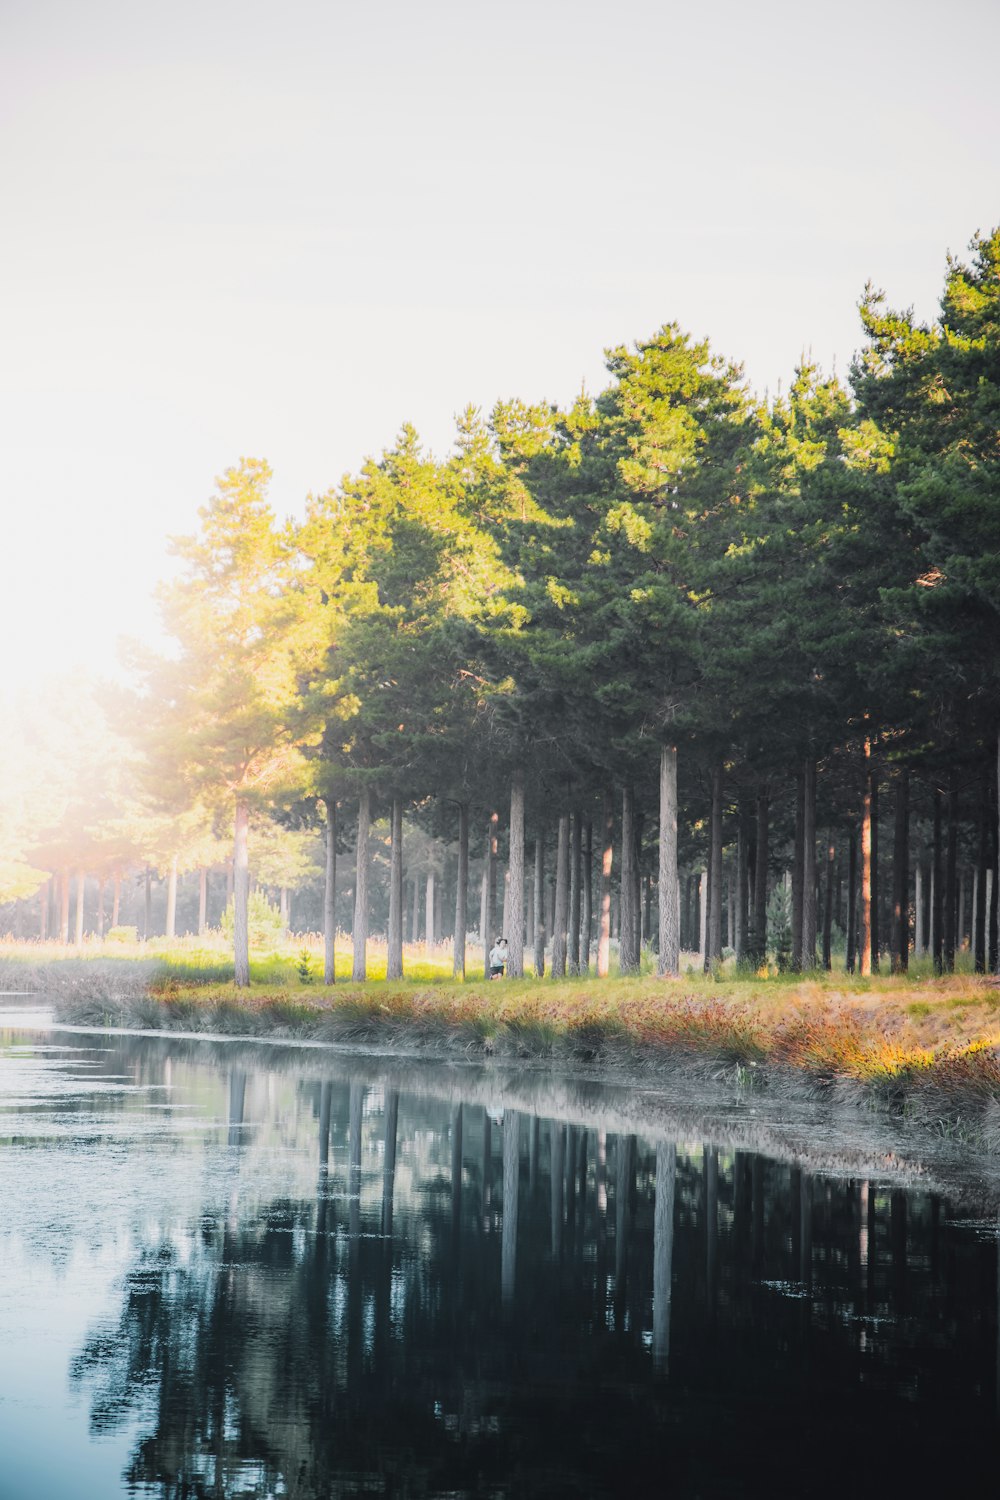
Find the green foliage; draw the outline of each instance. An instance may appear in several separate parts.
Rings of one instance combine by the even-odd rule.
[[[250,948],[260,950],[277,946],[283,937],[284,926],[279,907],[270,902],[261,890],[250,891],[248,902],[248,930]],[[234,901],[231,897],[220,919],[220,928],[227,939],[232,939],[234,928]]]
[[[132,945],[136,944],[138,939],[138,930],[136,926],[119,925],[108,929],[105,935],[105,941],[109,943]]]

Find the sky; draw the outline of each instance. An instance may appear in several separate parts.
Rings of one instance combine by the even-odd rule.
[[[0,634],[6,648],[0,687],[41,691],[49,674],[82,669],[113,675],[121,635],[156,641],[155,583],[170,573],[169,536],[193,532],[217,475],[244,456],[266,457],[273,469],[272,502],[283,517],[388,445],[408,420],[436,453],[448,451],[458,410],[515,396],[564,402],[604,384],[603,349],[643,338],[671,320],[742,364],[758,392],[786,386],[803,351],[844,375],[861,338],[855,304],[869,278],[922,317],[934,317],[949,250],[962,256],[973,233],[1000,224],[1000,7],[995,0],[844,0],[836,6],[777,0],[693,6],[689,0],[532,0],[489,5],[453,0],[269,0],[0,0],[0,432],[3,558]]]

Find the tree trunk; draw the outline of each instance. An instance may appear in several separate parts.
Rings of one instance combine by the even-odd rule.
[[[641,812],[636,810],[633,796],[633,819],[634,875],[633,883],[634,889],[633,918],[635,951],[637,963],[641,960],[642,942],[642,880],[641,873],[643,826],[643,817]]]
[[[197,933],[199,937],[204,936],[207,928],[208,871],[206,866],[200,866],[199,871],[199,900],[197,926]]]
[[[484,914],[483,933],[484,961],[484,974],[487,979],[490,973],[489,952],[495,938],[495,904],[496,880],[498,813],[492,812],[490,818],[487,840],[483,905]]]
[[[116,928],[119,924],[121,881],[121,872],[117,868],[114,873],[113,882],[112,928]]]
[[[796,793],[792,871],[791,958],[792,971],[799,972],[803,969],[803,936],[804,892],[805,804],[806,796],[804,766],[800,766],[796,773]]]
[[[435,872],[430,868],[426,874],[425,889],[425,955],[430,959],[436,939],[435,916]]]
[[[879,779],[874,744],[870,765],[871,795],[871,881],[870,921],[871,933],[871,967],[873,973],[878,972],[880,966],[881,936],[879,905],[880,882],[879,877]]]
[[[581,930],[580,953],[580,973],[584,975],[589,974],[592,916],[592,870],[593,836],[592,821],[588,818],[585,824],[583,835],[581,886]]]
[[[850,973],[854,973],[858,945],[857,922],[857,834],[852,830],[849,837],[848,854],[848,903],[846,933],[845,970]]]
[[[828,834],[826,879],[824,894],[824,911],[822,953],[823,970],[830,971],[832,967],[832,926],[834,899],[834,889],[836,877],[836,846],[832,836]]]
[[[953,767],[950,772],[947,814],[948,818],[943,920],[943,968],[946,973],[954,972],[956,944],[956,892],[958,813],[958,793],[956,772]]]
[[[354,914],[352,929],[353,960],[352,977],[355,982],[366,980],[366,957],[368,930],[368,897],[370,810],[370,790],[366,785],[359,794],[359,805],[356,856],[356,872]]]
[[[544,898],[544,830],[539,826],[534,845],[534,871],[533,894],[534,916],[534,972],[536,977],[543,977],[545,970],[545,942],[546,936]]]
[[[458,864],[456,883],[455,929],[454,938],[453,977],[464,980],[466,964],[466,941],[468,922],[469,837],[469,809],[467,803],[461,802],[459,806]]]
[[[248,987],[250,983],[248,917],[249,881],[248,843],[249,805],[243,798],[237,798],[235,807],[233,868],[234,872],[234,979],[237,987]]]
[[[658,974],[662,977],[676,977],[679,973],[680,931],[678,852],[677,749],[675,745],[663,745],[660,754],[658,881],[658,923],[659,933]]]
[[[769,856],[769,789],[765,786],[758,790],[756,826],[756,853],[754,883],[754,914],[753,918],[754,940],[753,958],[756,967],[763,967],[767,957],[767,879]]]
[[[323,910],[324,942],[324,984],[331,985],[335,983],[335,955],[336,921],[335,914],[336,870],[337,808],[336,799],[329,799],[325,801],[326,821],[325,876]]]
[[[177,895],[178,861],[176,854],[171,860],[168,874],[165,936],[171,942],[176,937],[176,911]]]
[[[639,955],[636,944],[635,878],[636,866],[635,829],[633,791],[631,785],[625,785],[622,796],[621,873],[621,898],[619,972],[623,975],[637,973],[639,969]]]
[[[566,945],[568,918],[569,815],[564,813],[559,817],[557,848],[555,910],[552,943],[551,973],[553,978],[565,977],[566,970]]]
[[[582,841],[581,818],[579,811],[575,811],[571,814],[570,825],[570,855],[568,962],[568,971],[572,977],[580,974],[581,876],[581,851]]]
[[[862,866],[861,873],[860,952],[860,975],[867,978],[872,972],[872,784],[871,738],[867,736],[864,743],[865,766],[861,839]]]
[[[86,878],[85,872],[81,870],[77,873],[76,886],[75,919],[75,925],[74,934],[77,948],[82,944],[83,934],[85,886]]]
[[[403,818],[402,799],[397,796],[392,799],[390,817],[390,860],[387,962],[387,980],[397,980],[403,978],[403,845],[402,826]]]
[[[279,889],[279,914],[282,927],[282,934],[287,939],[289,927],[289,892],[287,886],[283,885]]]
[[[525,815],[524,771],[519,766],[512,775],[509,834],[509,905],[510,917],[508,937],[508,977],[521,978],[524,974]]]
[[[745,961],[747,942],[746,924],[747,920],[747,862],[745,814],[742,798],[738,809],[735,860],[735,887],[733,893],[732,944],[735,960],[738,967],[742,967]]]
[[[722,853],[723,837],[722,820],[723,768],[720,761],[713,769],[712,778],[711,836],[710,887],[708,898],[709,920],[708,943],[705,962],[706,969],[711,969],[714,964],[722,960]]]
[[[890,965],[892,973],[906,973],[908,969],[909,943],[909,866],[908,847],[909,843],[908,770],[903,766],[899,772],[895,790],[893,868],[893,912]]]
[[[39,893],[39,940],[42,944],[47,940],[48,928],[48,912],[50,888],[51,881],[46,881]]]
[[[816,762],[811,756],[805,761],[804,772],[803,832],[803,873],[802,950],[801,961],[803,970],[813,970],[816,966],[817,918],[816,871]]]
[[[596,969],[598,977],[607,977],[609,971],[611,920],[611,887],[613,863],[613,842],[614,820],[612,794],[606,790],[603,795],[603,837],[600,894],[599,926]]]
[[[998,892],[1000,888],[998,877],[998,852],[1000,852],[1000,828],[998,824],[997,808],[993,807],[991,826],[990,866],[987,873],[987,907],[988,911],[987,964],[989,972],[996,973],[1000,962],[1000,948],[998,928]],[[1000,788],[993,787],[991,801],[997,797]]]
[[[98,882],[97,932],[98,939],[103,942],[105,926],[105,877],[101,875]]]
[[[942,796],[940,787],[935,786],[933,796],[933,839],[931,889],[931,939],[935,973],[941,974],[943,966],[943,938],[942,915],[943,874],[942,865]]]
[[[923,955],[926,945],[926,937],[924,919],[924,887],[922,862],[918,860],[915,865],[914,876],[915,887],[914,900],[914,917],[915,921],[914,936],[914,949],[915,957],[919,958]],[[975,909],[975,892],[973,902],[973,922]]]
[[[144,891],[144,925],[143,938],[145,942],[150,937],[152,900],[151,893],[151,868],[147,865],[145,870]]]
[[[981,783],[977,875],[974,887],[973,914],[973,951],[975,973],[986,972],[987,948],[987,907],[986,892],[989,849],[989,791],[987,778],[984,772]]]
[[[708,958],[709,938],[708,931],[709,909],[709,895],[710,879],[707,867],[701,872],[698,883],[699,943],[699,952],[704,967],[708,968]]]

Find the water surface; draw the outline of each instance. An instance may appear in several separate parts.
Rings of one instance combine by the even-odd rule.
[[[7,1011],[0,1021],[0,1497],[4,1500],[108,1500],[112,1497],[470,1497],[938,1493],[931,1475],[944,1464],[949,1489],[992,1472],[998,1440],[997,1223],[989,1192],[970,1198],[967,1176],[951,1196],[908,1184],[892,1149],[879,1156],[816,1122],[769,1119],[759,1101],[692,1111],[691,1100],[504,1071],[427,1065],[301,1049],[53,1030],[40,1015]],[[748,1138],[772,1141],[771,1154],[748,1148]]]

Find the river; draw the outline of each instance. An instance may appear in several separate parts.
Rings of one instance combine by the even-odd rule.
[[[113,1497],[480,1497],[702,1496],[936,1493],[939,1464],[952,1490],[992,1472],[998,1424],[998,1195],[956,1152],[929,1169],[897,1138],[741,1098],[715,1094],[707,1107],[672,1086],[631,1088],[524,1072],[281,1046],[64,1030],[32,1002],[4,1000],[0,1023],[0,1490],[2,1500],[109,1500]]]

